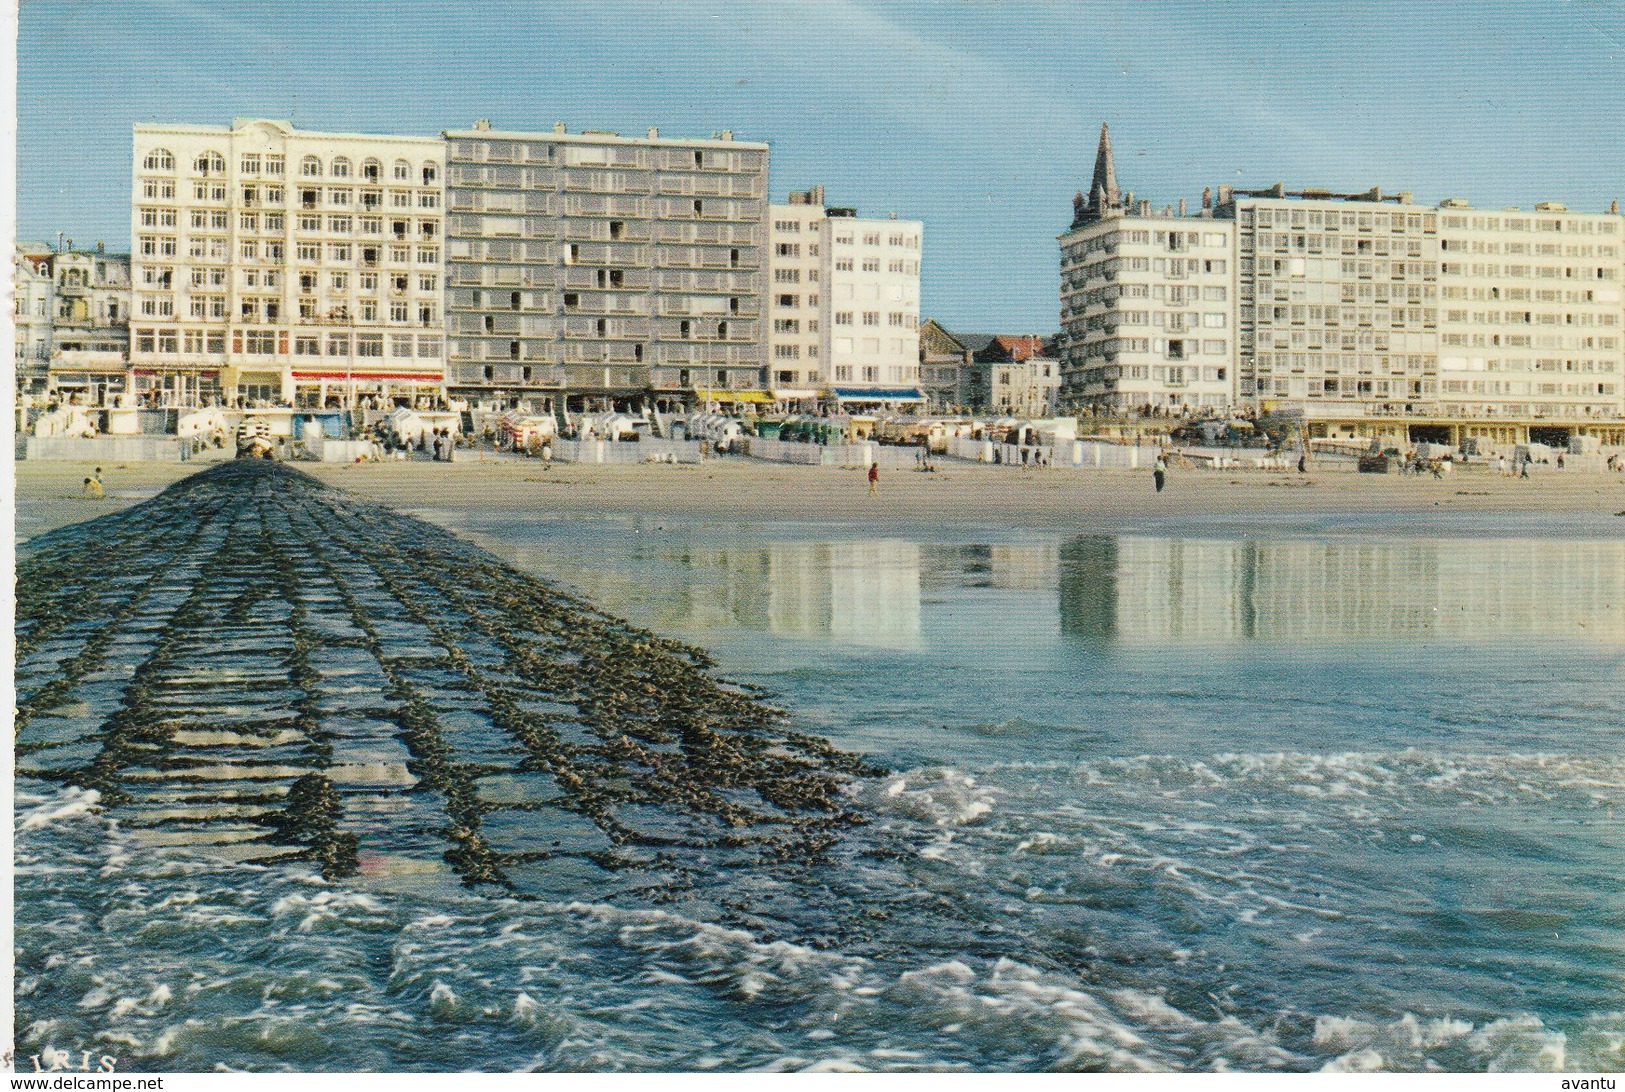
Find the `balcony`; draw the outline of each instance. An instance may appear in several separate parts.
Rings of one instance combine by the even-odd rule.
[[[50,358],[51,369],[100,371],[101,372],[122,370],[127,367],[126,355],[123,351],[113,350],[57,350]]]

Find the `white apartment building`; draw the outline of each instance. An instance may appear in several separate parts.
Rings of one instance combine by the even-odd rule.
[[[1502,445],[1536,438],[1559,444],[1578,431],[1614,445],[1625,441],[1625,217],[1574,212],[1556,203],[1488,212],[1451,199],[1434,208],[1416,206],[1408,193],[1261,190],[1240,192],[1221,185],[1216,203],[1204,192],[1200,214],[1151,213],[1149,203],[1118,192],[1107,131],[1103,127],[1090,194],[1075,197],[1072,228],[1061,236],[1065,403],[1118,411],[1182,412],[1230,407],[1299,416],[1308,435],[1379,438],[1401,445],[1425,440],[1456,444],[1475,437]]]
[[[105,405],[112,396],[128,391],[128,363],[130,292],[130,258],[124,254],[110,254],[99,248],[95,251],[64,250],[51,258],[55,295],[48,387],[59,395],[86,405]]]
[[[1061,236],[1061,317],[1065,359],[1061,403],[1108,412],[1166,412],[1197,408],[1215,411],[1235,404],[1237,358],[1235,224],[1215,217],[1205,197],[1201,216],[1190,217],[1170,210],[1153,212],[1149,203],[1118,191],[1108,131],[1102,127],[1091,194],[1075,199],[1073,228]]]
[[[1234,404],[1236,359],[1234,225],[1228,221],[1156,214],[1145,210],[1106,218],[1062,236],[1062,324],[1067,348],[1068,380],[1062,402],[1114,412],[1173,410],[1185,407],[1217,410]]]
[[[769,335],[770,378],[781,403],[796,403],[816,392],[829,408],[840,410],[921,408],[926,401],[919,388],[919,297],[922,222],[907,220],[858,218],[854,209],[824,206],[821,186],[791,195],[788,204],[771,206],[772,328]]]
[[[131,362],[137,392],[161,404],[191,404],[212,399],[318,407],[374,399],[380,405],[429,397],[443,390],[445,345],[443,313],[444,145],[434,138],[303,131],[286,121],[239,118],[229,126],[138,124],[134,128]]]
[[[1578,214],[1557,203],[1539,203],[1532,209],[1474,210],[1463,200],[1446,200],[1439,208],[1439,402],[1470,416],[1492,420],[1519,419],[1581,420],[1622,416],[1625,411],[1625,349],[1622,339],[1625,219],[1616,214]]]
[[[790,194],[788,205],[771,205],[769,311],[768,386],[778,404],[788,409],[814,410],[830,382],[823,365],[829,360],[824,299],[826,260],[829,244],[822,227],[827,223],[822,187],[814,187],[808,192]]]
[[[18,393],[41,394],[46,388],[55,306],[55,296],[51,260],[54,253],[49,244],[17,241],[14,248],[14,367]]]
[[[1374,414],[1427,415],[1437,410],[1437,307],[1439,260],[1436,211],[1412,205],[1404,192],[1387,205],[1378,193],[1340,196],[1313,190],[1289,196],[1278,186],[1269,196],[1238,194],[1234,205],[1220,210],[1235,216],[1239,268],[1240,400],[1264,410],[1284,403],[1300,410],[1309,420],[1346,418],[1353,406]]]
[[[16,378],[20,395],[59,397],[86,406],[106,404],[109,397],[128,390],[128,324],[130,304],[129,255],[106,253],[100,243],[94,251],[74,250],[70,239],[65,248],[36,243],[17,243],[15,261]]]

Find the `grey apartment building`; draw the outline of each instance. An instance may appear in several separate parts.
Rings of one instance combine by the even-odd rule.
[[[766,341],[763,315],[768,259],[768,145],[733,140],[730,131],[705,140],[662,139],[654,128],[636,139],[605,131],[496,131],[483,121],[468,131],[446,131],[448,212],[447,255],[448,393],[477,405],[521,407],[543,412],[654,408],[663,411],[760,400]]]

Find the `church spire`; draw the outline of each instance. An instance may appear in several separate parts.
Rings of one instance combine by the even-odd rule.
[[[1101,130],[1091,186],[1091,206],[1098,216],[1106,207],[1114,207],[1120,204],[1121,198],[1117,183],[1108,125],[1103,122]]]
[[[1103,122],[1101,130],[1092,180],[1086,203],[1075,201],[1075,213],[1073,227],[1097,221],[1110,212],[1120,210],[1123,205],[1123,197],[1118,187],[1108,125]]]

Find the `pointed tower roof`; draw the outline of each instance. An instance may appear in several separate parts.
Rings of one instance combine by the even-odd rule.
[[[1119,210],[1123,207],[1123,197],[1118,187],[1108,125],[1103,122],[1101,130],[1092,179],[1086,205],[1081,198],[1074,201],[1074,228],[1099,220],[1110,211]]]
[[[1117,183],[1108,125],[1103,122],[1101,130],[1091,186],[1091,203],[1095,204],[1095,194],[1101,194],[1105,201],[1113,205],[1120,203],[1121,198]]]

